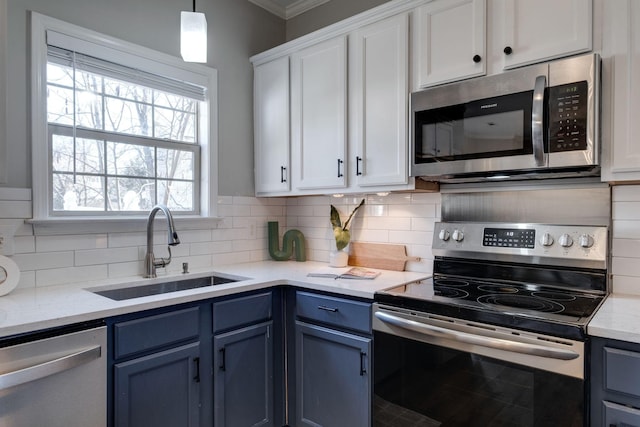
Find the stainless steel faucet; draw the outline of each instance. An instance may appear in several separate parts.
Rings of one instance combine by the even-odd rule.
[[[144,278],[156,278],[156,267],[166,267],[171,261],[171,246],[179,245],[180,241],[175,230],[172,214],[166,206],[161,204],[158,204],[152,208],[149,214],[147,224],[147,249],[145,259],[145,269]],[[163,258],[155,259],[153,252],[153,238],[154,220],[157,212],[161,210],[164,213],[167,219],[168,227],[168,244],[169,258],[165,259]]]

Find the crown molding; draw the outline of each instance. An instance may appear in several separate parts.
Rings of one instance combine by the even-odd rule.
[[[299,0],[285,7],[273,0],[248,0],[252,3],[262,8],[283,19],[289,19],[301,14],[313,8],[330,1],[331,0]]]
[[[408,12],[417,7],[435,0],[391,0],[376,7],[368,10],[295,39],[261,53],[254,55],[250,58],[251,63],[255,66],[294,52],[338,36],[343,36],[364,26],[397,14]],[[261,0],[248,0],[252,2],[263,1]]]

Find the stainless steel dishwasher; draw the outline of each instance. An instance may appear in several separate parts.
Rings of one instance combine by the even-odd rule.
[[[107,399],[106,382],[107,371],[106,364],[106,326],[102,326],[73,332],[66,330],[59,331],[60,335],[45,337],[35,335],[35,340],[8,345],[0,349],[0,427],[28,427],[37,426],[60,427],[104,427],[106,423],[106,403]]]

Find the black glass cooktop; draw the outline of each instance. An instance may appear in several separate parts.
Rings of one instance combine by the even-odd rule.
[[[590,318],[604,299],[604,295],[577,290],[527,284],[468,279],[449,276],[436,276],[435,278],[416,283],[396,287],[376,294],[375,298],[376,302],[436,314],[505,326],[515,327],[570,338],[583,338],[586,333],[586,326]]]

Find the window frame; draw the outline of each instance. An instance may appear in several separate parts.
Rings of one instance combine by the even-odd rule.
[[[49,131],[47,117],[47,85],[46,70],[48,58],[47,31],[54,32],[57,39],[63,39],[68,49],[91,54],[101,59],[151,73],[160,73],[165,76],[189,82],[205,88],[205,100],[200,103],[200,113],[197,119],[200,147],[199,179],[199,189],[194,190],[199,202],[200,212],[196,215],[191,214],[181,215],[180,211],[174,211],[174,217],[205,218],[215,218],[217,214],[218,165],[217,70],[201,64],[186,63],[179,58],[99,33],[31,11],[31,98],[33,223],[61,220],[60,223],[68,223],[69,219],[77,221],[101,219],[110,224],[115,220],[127,220],[146,217],[146,212],[118,212],[83,215],[73,212],[53,211],[51,195],[52,175],[50,166]]]

